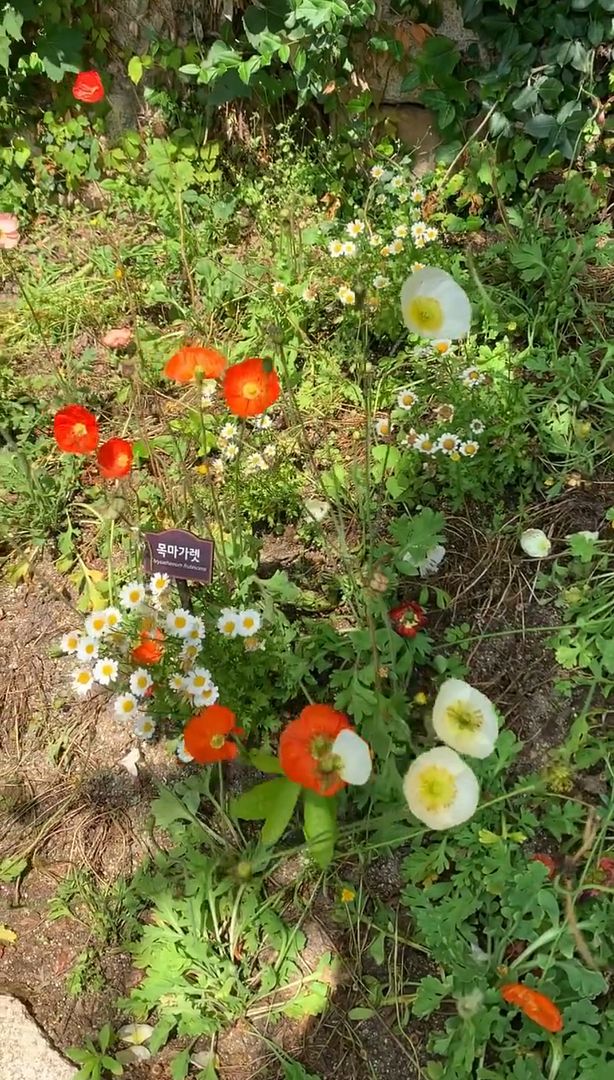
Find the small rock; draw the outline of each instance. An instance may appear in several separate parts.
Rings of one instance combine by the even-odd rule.
[[[0,1077],[5,1080],[73,1080],[77,1070],[64,1059],[50,1044],[21,1001],[10,995],[0,994]]]

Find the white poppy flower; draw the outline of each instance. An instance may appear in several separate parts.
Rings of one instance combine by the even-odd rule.
[[[149,739],[153,737],[156,729],[156,724],[154,720],[148,716],[145,715],[137,717],[134,722],[133,731],[136,736],[143,739]]]
[[[192,625],[192,616],[190,612],[185,609],[177,608],[169,612],[166,618],[166,628],[171,635],[182,638],[187,637]]]
[[[444,339],[454,340],[464,337],[469,333],[471,321],[471,307],[467,295],[450,274],[436,267],[426,267],[407,278],[403,285],[401,293],[401,307],[403,320],[410,331],[422,337],[439,340]]]
[[[71,631],[63,635],[61,639],[60,646],[62,650],[65,654],[72,654],[76,653],[81,636],[81,631]]]
[[[136,697],[130,693],[120,695],[115,699],[114,710],[117,715],[122,718],[127,718],[137,714],[138,703]]]
[[[107,629],[107,617],[105,611],[97,611],[90,614],[85,621],[85,633],[91,638],[98,638],[102,636]]]
[[[520,541],[520,545],[523,551],[530,557],[540,559],[546,557],[550,552],[552,544],[544,532],[539,529],[531,528],[526,530],[521,534]]]
[[[85,635],[80,638],[77,648],[76,654],[79,659],[83,661],[91,660],[97,658],[99,649],[99,642],[94,638]]]
[[[131,692],[136,697],[142,697],[152,685],[152,679],[148,671],[144,667],[139,667],[131,674],[129,682]]]
[[[482,759],[488,756],[493,752],[498,735],[499,727],[496,711],[491,701],[482,693],[463,680],[451,678],[444,681],[439,690],[433,706],[432,720],[434,731],[440,739],[459,753]]]
[[[118,662],[111,658],[105,658],[97,660],[93,670],[94,679],[100,684],[106,686],[117,679],[118,671]]]
[[[247,609],[238,612],[239,623],[237,629],[239,636],[244,637],[249,637],[255,635],[259,630],[262,623],[262,619],[260,614],[257,610],[251,609]]]
[[[367,743],[353,730],[346,728],[338,734],[332,744],[331,752],[338,761],[337,771],[340,777],[347,783],[355,785],[365,784],[369,780],[372,770],[372,762],[370,749]]]
[[[118,1030],[117,1035],[122,1042],[132,1045],[141,1045],[149,1040],[154,1030],[153,1026],[143,1023],[136,1023],[132,1024],[127,1024],[123,1026]]]
[[[442,830],[459,825],[471,818],[477,809],[479,798],[479,783],[473,771],[453,749],[442,745],[419,755],[409,768],[403,780],[403,789],[409,808],[413,815],[433,830]]]
[[[88,668],[79,668],[72,674],[72,689],[80,696],[85,696],[92,687],[94,682],[93,674]]]
[[[119,597],[121,605],[128,610],[132,610],[139,606],[145,599],[145,589],[143,585],[136,581],[132,581],[122,587]]]
[[[217,629],[223,636],[231,638],[236,637],[238,633],[239,621],[239,614],[235,609],[227,608],[223,608],[217,623]]]

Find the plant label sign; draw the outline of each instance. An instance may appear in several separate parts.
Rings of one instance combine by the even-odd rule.
[[[165,573],[171,578],[196,581],[206,584],[211,583],[213,572],[214,544],[211,540],[204,540],[185,530],[173,529],[159,532],[144,533],[145,545],[143,558],[144,570],[148,573]]]

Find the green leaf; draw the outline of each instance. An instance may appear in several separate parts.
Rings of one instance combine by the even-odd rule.
[[[332,863],[337,832],[337,822],[336,818],[337,806],[335,797],[326,797],[309,790],[304,790],[304,832],[310,853],[315,862],[324,870]]]
[[[190,1054],[191,1054],[190,1047],[184,1050],[174,1058],[171,1064],[171,1074],[172,1080],[185,1080],[189,1070]]]
[[[104,1068],[115,1076],[119,1076],[123,1075],[123,1067],[121,1062],[112,1057],[104,1055],[101,1060],[101,1064]]]
[[[284,776],[257,785],[230,802],[230,816],[246,820],[259,820],[264,819],[265,823],[261,833],[263,844],[272,845],[281,837],[291,818],[301,790],[300,785],[293,783]]]
[[[376,1010],[368,1007],[354,1007],[348,1013],[348,1019],[358,1021],[365,1020],[377,1015]]]
[[[0,30],[10,38],[14,40],[24,40],[21,33],[24,19],[22,14],[18,12],[10,5],[5,11],[2,17],[2,23],[0,26]]]
[[[545,113],[538,113],[527,120],[524,125],[524,130],[537,138],[548,138],[556,128],[556,121],[554,117]]]
[[[98,1041],[103,1053],[107,1050],[110,1044],[112,1031],[111,1025],[107,1023],[101,1029],[98,1036]]]
[[[127,70],[130,80],[137,86],[143,76],[143,65],[140,57],[135,55],[129,61]]]
[[[418,1017],[428,1016],[438,1008],[442,1000],[450,993],[452,986],[452,980],[450,976],[443,981],[433,976],[426,976],[420,982],[412,1008],[413,1014]]]
[[[272,846],[280,839],[292,818],[301,789],[300,785],[293,783],[285,778],[271,782],[280,785],[276,804],[267,817],[261,832],[261,838],[264,845]]]
[[[603,10],[609,13],[614,13],[614,0],[598,0],[599,3]]]
[[[592,998],[607,991],[607,983],[602,974],[584,967],[576,961],[557,961],[556,966],[562,968],[566,973],[571,989],[585,998]]]
[[[260,750],[256,749],[249,752],[249,760],[251,765],[256,769],[264,773],[274,773],[281,774],[283,771],[278,757],[274,755]]]

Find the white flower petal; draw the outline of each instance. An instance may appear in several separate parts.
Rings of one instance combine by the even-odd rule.
[[[493,704],[486,696],[463,680],[453,678],[444,681],[440,688],[433,706],[432,721],[435,732],[440,739],[459,753],[482,759],[488,756],[493,752],[498,735],[499,727],[497,715]]]
[[[339,775],[345,782],[356,785],[362,785],[368,781],[372,771],[372,761],[369,745],[356,732],[350,729],[344,729],[337,736],[332,745],[332,753],[342,761],[342,766],[339,770]]]
[[[142,1023],[135,1023],[122,1026],[118,1031],[117,1034],[121,1041],[133,1045],[140,1045],[146,1042],[150,1038],[153,1033],[154,1029],[151,1025]],[[132,751],[138,755],[139,751]]]
[[[136,746],[126,754],[119,762],[133,778],[138,778],[137,764],[140,759],[140,750]],[[136,1027],[139,1025],[127,1025],[119,1031],[119,1036],[126,1041],[132,1041],[124,1038],[121,1032],[126,1031],[130,1028]]]
[[[410,275],[404,282],[401,293],[401,308],[403,320],[408,329],[422,337],[437,340],[445,339],[454,340],[464,337],[469,333],[471,322],[471,307],[467,295],[450,274],[438,268],[428,266]],[[421,301],[425,314],[423,318],[416,317]]]
[[[454,750],[447,747],[437,747],[422,754],[412,763],[403,781],[403,790],[411,813],[433,830],[442,830],[456,826],[466,821],[475,813],[479,799],[479,786],[477,778],[471,769]]]
[[[520,538],[520,545],[523,551],[531,557],[540,559],[546,557],[550,552],[552,544],[546,535],[542,530],[532,528],[524,531]]]
[[[115,1054],[116,1059],[123,1064],[129,1064],[144,1061],[149,1061],[151,1057],[151,1053],[149,1049],[142,1045],[134,1045],[118,1051]]]

